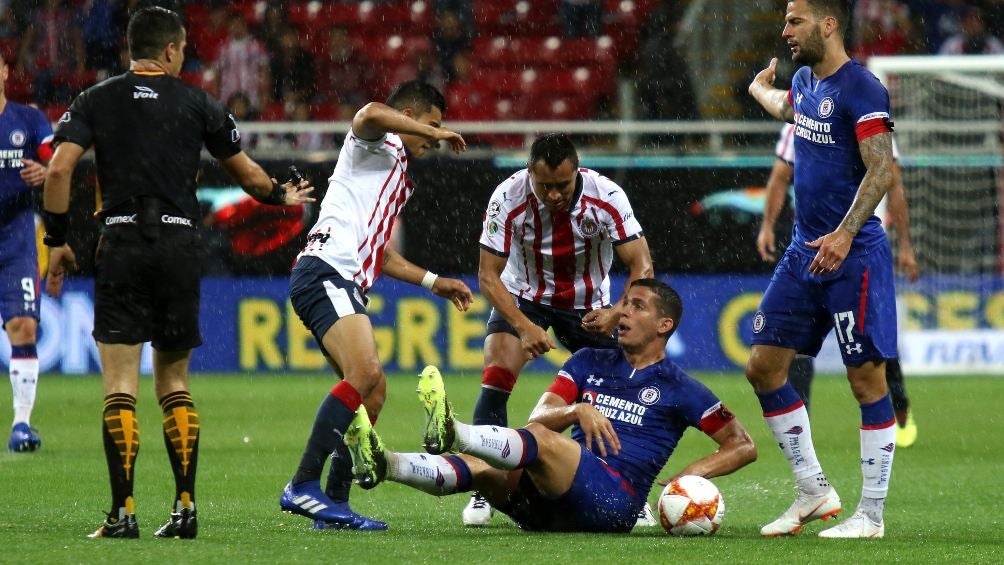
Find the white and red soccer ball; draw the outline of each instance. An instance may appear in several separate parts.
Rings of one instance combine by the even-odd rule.
[[[684,475],[670,482],[659,496],[658,509],[661,523],[669,534],[679,536],[692,536],[711,535],[717,531],[721,524],[725,510],[723,498],[715,485],[705,478],[694,475]]]

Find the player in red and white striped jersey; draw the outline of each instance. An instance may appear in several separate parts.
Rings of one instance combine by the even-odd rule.
[[[427,84],[412,80],[399,86],[384,104],[370,102],[355,115],[321,206],[320,218],[309,233],[306,246],[297,259],[290,280],[291,302],[298,316],[311,331],[331,365],[342,378],[323,399],[299,467],[280,499],[282,509],[314,519],[316,528],[387,529],[384,523],[364,518],[351,511],[347,503],[351,478],[351,461],[342,436],[362,403],[374,421],[384,402],[386,385],[366,307],[365,295],[381,272],[397,279],[422,286],[437,295],[451,300],[460,311],[467,310],[474,296],[462,281],[438,276],[407,261],[387,245],[396,218],[415,188],[406,174],[409,158],[420,158],[444,140],[458,154],[467,148],[462,136],[440,126],[447,106],[441,92]],[[325,461],[334,453],[326,487],[322,493],[319,482]]]
[[[507,425],[507,401],[524,364],[556,346],[545,331],[552,327],[559,341],[573,352],[583,347],[616,348],[612,333],[620,317],[617,309],[608,307],[619,298],[610,296],[609,274],[614,252],[629,269],[629,281],[652,277],[654,272],[647,242],[622,187],[591,169],[580,168],[576,148],[564,134],[546,134],[533,142],[527,167],[498,185],[486,210],[480,244],[479,282],[482,293],[494,307],[488,322],[482,387],[473,416],[474,425]],[[490,509],[476,492],[464,512],[465,525],[483,525],[490,517]]]

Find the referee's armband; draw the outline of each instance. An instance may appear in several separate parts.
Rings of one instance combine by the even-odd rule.
[[[264,204],[280,206],[285,204],[286,189],[277,182],[273,182],[271,193],[264,197],[253,196],[256,200]]]
[[[43,210],[41,214],[45,230],[43,242],[47,247],[60,247],[66,244],[66,237],[69,225],[69,217],[68,213],[55,213]]]

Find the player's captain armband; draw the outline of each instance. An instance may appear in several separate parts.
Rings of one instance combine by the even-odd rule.
[[[860,117],[855,125],[855,131],[857,139],[859,142],[867,138],[880,133],[892,132],[894,125],[888,113],[884,112],[873,112]]]
[[[733,414],[727,409],[723,403],[719,402],[705,411],[702,415],[699,426],[702,432],[709,436],[713,435],[735,418]]]
[[[44,139],[37,149],[37,154],[42,163],[48,163],[51,159],[54,153],[53,136],[51,135]]]
[[[567,404],[571,405],[576,401],[578,394],[578,387],[570,375],[564,371],[560,371],[554,381],[546,391],[555,394],[562,398]]]

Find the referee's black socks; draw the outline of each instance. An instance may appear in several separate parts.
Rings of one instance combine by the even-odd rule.
[[[160,405],[163,411],[163,435],[176,485],[176,496],[172,512],[178,512],[183,508],[194,509],[195,491],[195,484],[198,456],[198,448],[200,432],[200,420],[189,391],[177,391],[168,394],[160,399]]]
[[[112,495],[112,508],[108,519],[113,522],[119,520],[123,514],[135,514],[133,492],[135,463],[139,448],[139,434],[136,417],[136,400],[133,396],[123,393],[113,393],[105,397],[103,413],[103,433],[104,447],[109,473]]]

